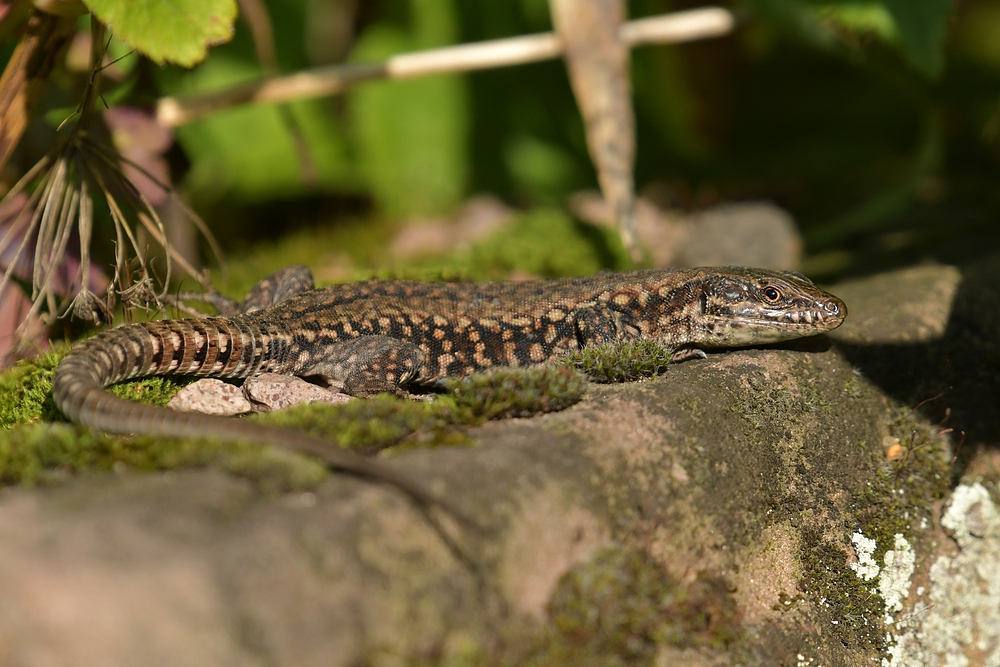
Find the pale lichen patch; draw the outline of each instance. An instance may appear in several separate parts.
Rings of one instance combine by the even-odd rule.
[[[880,569],[874,558],[877,545],[875,540],[867,537],[860,532],[855,532],[852,536],[851,541],[854,546],[856,559],[849,563],[849,567],[856,573],[858,577],[866,581],[870,581],[874,579],[879,575]]]
[[[939,556],[929,569],[930,584],[913,606],[895,618],[896,636],[888,638],[895,643],[882,663],[884,667],[904,667],[910,665],[961,667],[973,664],[1000,665],[1000,511],[985,486],[979,483],[965,483],[956,488],[940,522],[958,544],[959,550],[955,556]]]
[[[908,596],[915,567],[915,554],[911,546],[902,534],[896,533],[894,537],[894,549],[887,551],[884,557],[884,567],[879,577],[879,591],[885,603],[886,612],[885,623],[890,626],[893,622],[893,614],[902,610],[904,602]]]

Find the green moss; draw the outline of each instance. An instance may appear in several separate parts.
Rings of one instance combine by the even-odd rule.
[[[219,453],[212,462],[232,474],[252,481],[263,491],[267,493],[297,492],[313,489],[329,477],[330,473],[326,467],[314,459],[297,454],[281,447],[255,444],[227,443],[214,443]]]
[[[366,221],[310,229],[290,234],[277,242],[262,243],[232,255],[225,271],[218,271],[212,280],[221,293],[240,299],[263,277],[289,265],[302,264],[314,268],[319,285],[341,280],[392,279],[461,281],[505,279],[514,271],[542,277],[558,277],[590,274],[608,268],[620,270],[634,267],[614,230],[577,221],[557,208],[542,208],[519,214],[512,222],[485,240],[469,248],[459,249],[444,257],[389,261],[384,252],[399,226],[387,221]],[[323,267],[339,268],[337,276],[325,277]]]
[[[846,566],[847,555],[842,544],[812,527],[803,527],[798,557],[802,565],[801,588],[819,608],[824,609],[836,626],[838,636],[847,649],[859,648],[881,652],[885,647],[884,634],[880,620],[885,612],[884,602],[877,592],[877,581],[866,582]]]
[[[62,346],[33,359],[21,360],[12,368],[0,374],[0,429],[8,429],[18,424],[32,423],[40,420],[57,422],[65,419],[55,406],[52,396],[52,379],[56,366],[68,352],[68,348]],[[182,387],[191,382],[191,378],[154,377],[131,382],[122,383],[110,388],[111,392],[124,399],[137,401],[148,405],[165,406]]]
[[[951,455],[949,443],[939,427],[928,423],[909,410],[899,409],[889,427],[890,439],[902,445],[899,454],[890,459],[881,448],[876,448],[872,455],[870,480],[861,503],[863,510],[857,517],[858,530],[876,541],[878,558],[894,546],[894,534],[900,533],[912,540],[915,534],[913,524],[931,516],[935,503],[947,494],[951,479]]]
[[[507,417],[526,417],[536,414],[562,410],[578,402],[586,389],[586,380],[580,373],[565,367],[540,366],[528,368],[499,368],[482,373],[455,379],[447,379],[443,383],[456,407],[467,413],[471,421],[489,420]]]
[[[778,425],[784,431],[786,424],[797,424],[810,414],[820,410],[830,410],[831,406],[828,400],[824,398],[818,386],[808,383],[796,383],[796,391],[792,392],[782,381],[771,378],[761,371],[753,371],[745,375],[746,386],[732,386],[727,389],[732,398],[730,409],[746,421],[755,431]],[[792,376],[797,372],[792,369]]]
[[[45,422],[62,418],[51,401],[51,376],[62,354],[52,353],[32,362],[24,362],[1,376],[7,399],[3,413],[5,430],[0,431],[0,483],[29,485],[54,481],[84,470],[109,470],[120,464],[143,470],[163,470],[213,464],[256,482],[263,488],[273,490],[311,488],[328,474],[318,463],[275,447],[213,441],[142,437],[130,438],[98,434],[80,427]],[[464,427],[503,417],[523,416],[563,409],[580,400],[587,384],[580,374],[565,368],[536,367],[525,369],[506,368],[445,382],[449,393],[423,401],[404,400],[387,395],[341,405],[313,404],[250,417],[261,422],[300,429],[316,437],[368,453],[414,447],[470,445],[471,441]],[[115,386],[110,390],[125,399],[163,406],[190,378],[156,377]]]
[[[739,614],[734,598],[723,579],[701,572],[690,584],[673,579],[643,548],[614,546],[601,549],[563,575],[555,587],[547,607],[548,621],[540,624],[519,624],[516,619],[493,629],[495,637],[488,648],[471,640],[458,645],[443,644],[430,656],[412,656],[400,662],[413,667],[558,667],[569,665],[584,667],[637,667],[655,664],[659,647],[720,649],[740,640]]]
[[[391,223],[362,220],[340,224],[303,229],[284,236],[279,241],[259,243],[234,253],[228,258],[226,270],[217,270],[213,275],[213,284],[221,293],[239,300],[263,278],[278,270],[297,264],[306,265],[315,271],[317,283],[324,284],[336,279],[358,280],[371,275],[364,267],[382,264],[380,254],[389,243],[397,228]],[[341,278],[326,277],[323,272],[333,266],[346,275]]]
[[[559,582],[549,603],[550,631],[544,643],[525,663],[531,665],[651,665],[658,645],[693,647],[698,646],[720,647],[735,638],[738,630],[738,616],[735,602],[721,578],[701,575],[692,584],[684,584],[670,577],[645,551],[637,549],[607,548],[570,570]]]
[[[159,407],[165,407],[173,397],[185,386],[193,382],[196,378],[183,378],[163,376],[158,376],[131,382],[117,384],[109,388],[111,392],[121,398]]]
[[[643,378],[653,377],[665,370],[670,363],[673,355],[672,351],[653,340],[629,340],[620,342],[591,345],[567,354],[559,363],[580,370],[595,382],[610,383],[634,381]]]
[[[569,369],[535,367],[523,369],[502,368],[461,378],[446,380],[443,384],[448,393],[423,401],[402,400],[390,395],[382,395],[341,405],[311,404],[251,417],[266,423],[299,429],[314,436],[367,453],[373,453],[389,448],[470,444],[470,440],[461,427],[483,423],[488,420],[509,417],[524,417],[566,408],[580,400],[586,387],[585,379]]]
[[[17,362],[12,368],[0,373],[0,429],[8,429],[17,424],[34,422],[41,419],[52,421],[63,419],[52,400],[51,381],[55,368],[69,349],[58,348],[33,359],[24,359]]]
[[[236,443],[223,443],[213,440],[185,440],[144,437],[126,438],[97,433],[75,425],[40,423],[18,425],[0,435],[0,483],[31,486],[56,482],[83,471],[108,471],[124,467],[147,471],[159,471],[216,464],[233,473],[254,481],[265,490],[278,491],[302,490],[314,487],[329,474],[320,464],[276,447]]]
[[[632,266],[615,230],[609,227],[600,227],[575,221],[559,209],[539,209],[522,214],[517,220],[474,248],[465,259],[470,268],[483,267],[486,272],[501,273],[520,271],[542,277],[557,277],[593,274],[602,269],[624,269]]]
[[[515,220],[484,241],[470,248],[456,251],[447,257],[430,260],[418,260],[397,268],[394,276],[413,275],[412,271],[440,272],[444,275],[458,276],[471,280],[493,280],[506,278],[513,272],[546,278],[585,275],[608,269],[623,270],[634,266],[622,247],[617,234],[612,228],[600,227],[574,220],[563,211],[556,209],[537,209],[520,214]]]
[[[947,440],[938,428],[917,417],[912,411],[899,410],[890,425],[890,438],[904,445],[896,457],[888,460],[881,448],[874,448],[866,489],[850,508],[851,514],[846,521],[849,533],[859,532],[876,541],[875,562],[882,564],[886,551],[894,548],[894,536],[901,533],[911,542],[919,536],[913,527],[923,520],[931,518],[935,502],[944,497],[948,490],[950,479],[950,453]],[[842,543],[811,529],[805,528],[799,556],[803,566],[802,588],[826,609],[839,628],[842,640],[849,645],[884,650],[884,635],[880,621],[885,611],[883,600],[877,593],[877,581],[865,582],[846,566],[847,555]]]
[[[251,419],[274,425],[298,429],[315,437],[367,453],[375,453],[381,450],[402,445],[413,446],[462,445],[470,442],[459,427],[468,420],[453,407],[445,402],[428,402],[403,400],[390,395],[381,395],[365,400],[357,400],[341,405],[334,405],[315,403],[264,414],[254,415]]]

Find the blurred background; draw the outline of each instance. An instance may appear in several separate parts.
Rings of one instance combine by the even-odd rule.
[[[230,263],[211,274],[213,285],[236,296],[269,271],[296,261],[312,265],[322,283],[380,274],[480,279],[564,275],[634,267],[602,211],[581,117],[562,59],[473,73],[365,83],[339,96],[283,104],[232,107],[170,129],[157,124],[152,109],[161,97],[219,90],[257,77],[340,63],[380,60],[395,53],[552,30],[547,0],[265,0],[241,3],[231,41],[210,48],[206,60],[190,69],[151,61],[111,38],[99,103],[107,134],[120,153],[171,185],[205,219]],[[766,247],[744,261],[798,269],[824,282],[922,262],[966,262],[995,251],[1000,233],[1000,0],[891,0],[856,2],[750,0],[729,6],[740,20],[730,35],[683,44],[644,46],[631,51],[636,133],[637,217],[645,265],[703,263],[726,239],[732,220],[754,219],[737,236],[744,251],[756,239]],[[55,63],[26,131],[0,177],[0,193],[5,192],[58,141],[89,77],[90,18],[84,14]],[[135,182],[161,214],[168,236],[195,267],[214,262],[206,242],[163,193],[138,176]],[[93,239],[94,271],[111,273],[116,243],[105,203],[95,202]],[[634,18],[698,7],[694,2],[632,0],[627,11]],[[6,31],[0,62],[10,59],[18,34]],[[0,222],[10,219],[18,203],[8,198]]]

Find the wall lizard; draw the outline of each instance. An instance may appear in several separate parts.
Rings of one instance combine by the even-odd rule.
[[[431,283],[400,281],[368,281],[315,289],[308,269],[297,265],[266,278],[239,305],[216,294],[210,299],[222,316],[147,322],[120,326],[77,344],[58,366],[53,382],[55,404],[71,420],[106,432],[263,441],[317,456],[329,466],[392,483],[423,504],[435,503],[431,495],[387,466],[294,431],[236,419],[173,411],[121,400],[103,389],[119,381],[166,374],[243,378],[266,372],[318,377],[334,388],[355,396],[392,392],[498,366],[524,366],[545,363],[571,350],[596,343],[638,338],[655,339],[687,356],[704,356],[700,349],[757,345],[823,333],[839,326],[848,313],[843,302],[796,273],[732,267],[602,273],[587,277],[495,283]]]

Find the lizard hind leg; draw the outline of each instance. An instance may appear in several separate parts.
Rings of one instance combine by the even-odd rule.
[[[319,376],[330,386],[350,395],[359,396],[368,396],[384,392],[403,394],[403,386],[418,376],[424,364],[425,354],[420,348],[410,342],[386,336],[374,335],[329,344],[325,349],[315,351],[312,355],[312,362],[296,372],[297,376]]]
[[[280,303],[303,292],[314,289],[313,277],[309,269],[302,265],[295,265],[278,271],[264,278],[251,289],[241,303],[212,290],[204,293],[182,291],[170,298],[169,303],[195,315],[201,315],[185,307],[184,301],[195,301],[207,303],[214,307],[220,316],[230,316],[255,312]]]
[[[263,279],[249,291],[239,307],[239,313],[247,314],[279,304],[306,291],[314,290],[314,281],[311,271],[303,265],[294,265],[275,272]]]

